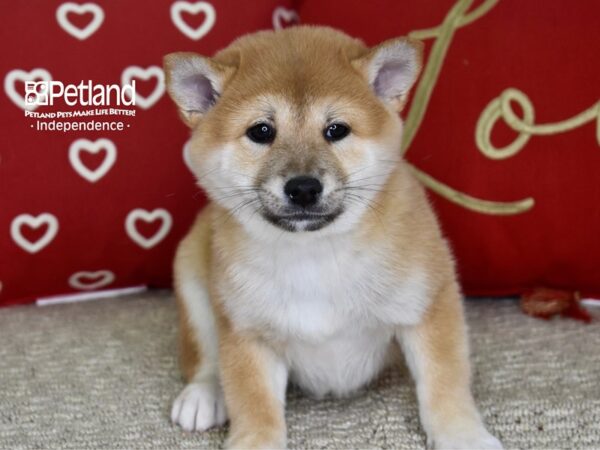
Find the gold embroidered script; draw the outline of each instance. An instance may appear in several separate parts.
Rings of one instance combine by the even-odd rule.
[[[548,135],[568,131],[594,120],[597,120],[597,139],[600,146],[600,101],[581,113],[564,121],[550,124],[534,125],[534,108],[525,94],[515,88],[508,88],[499,97],[491,101],[481,114],[476,127],[475,138],[478,149],[488,158],[496,160],[508,158],[518,153],[526,144],[532,135]],[[417,88],[406,122],[402,146],[402,155],[408,150],[421,124],[448,50],[457,29],[468,25],[484,16],[497,4],[499,0],[484,0],[480,5],[469,12],[474,0],[458,0],[448,13],[443,22],[437,27],[410,32],[409,36],[416,39],[435,39],[431,49],[430,55]],[[522,213],[531,209],[536,202],[530,197],[511,202],[499,202],[480,199],[454,189],[412,165],[411,169],[417,178],[429,188],[443,197],[467,209],[482,213],[496,215],[509,215]],[[502,148],[494,148],[490,138],[493,127],[501,117],[518,135],[512,143]],[[523,110],[523,118],[519,118],[511,108],[511,102],[517,102]]]

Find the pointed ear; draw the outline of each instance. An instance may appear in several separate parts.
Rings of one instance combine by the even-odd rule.
[[[373,48],[365,55],[352,61],[353,66],[365,76],[375,93],[381,100],[390,105],[398,111],[402,109],[407,99],[409,91],[415,82],[420,72],[422,64],[423,43],[409,38],[399,38],[386,41]]]
[[[215,104],[221,93],[226,80],[235,72],[235,68],[219,64],[212,60],[190,52],[180,52],[166,55],[163,61],[167,91],[178,107],[183,120],[188,126],[192,127],[196,125],[201,117]]]

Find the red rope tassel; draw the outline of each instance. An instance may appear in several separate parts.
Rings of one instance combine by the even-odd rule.
[[[548,320],[554,316],[559,314],[564,317],[569,317],[586,323],[590,323],[592,318],[588,311],[581,305],[579,292],[573,292],[544,288],[536,288],[523,293],[520,300],[521,309],[527,314],[531,316]]]

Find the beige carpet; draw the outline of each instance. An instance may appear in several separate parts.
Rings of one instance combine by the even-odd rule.
[[[182,386],[176,365],[175,310],[170,293],[161,292],[132,297],[58,306],[8,308],[0,311],[0,447],[14,449],[65,448],[75,449],[120,448],[132,449],[217,448],[222,444],[224,430],[191,435],[171,426],[168,417],[170,403]],[[475,394],[489,428],[510,448],[543,448],[586,449],[600,448],[600,310],[595,313],[596,322],[587,326],[570,320],[540,321],[521,315],[514,300],[470,300],[467,307],[472,339]],[[386,375],[374,386],[353,399],[315,401],[293,391],[288,395],[289,448],[332,449],[363,448],[406,449],[424,448],[424,437],[418,422],[413,386],[404,370]]]

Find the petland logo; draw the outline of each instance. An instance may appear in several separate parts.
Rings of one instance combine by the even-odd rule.
[[[82,81],[78,84],[65,84],[60,81],[25,81],[25,100],[27,106],[50,106],[54,105],[55,100],[62,98],[65,103],[69,106],[135,106],[136,96],[136,83],[134,79],[130,84],[121,86],[117,84],[105,85],[93,84],[90,79],[86,82]]]
[[[94,84],[90,81],[82,81],[78,84],[65,84],[60,81],[25,81],[25,117],[35,119],[35,123],[30,124],[30,127],[38,131],[67,132],[98,131],[122,131],[131,127],[127,120],[136,115],[135,107],[136,103],[136,85],[133,79],[130,84],[119,85],[115,84],[109,85]],[[52,109],[41,111],[33,111],[39,106],[53,107],[56,101],[59,106],[65,104],[71,108],[59,110]]]

